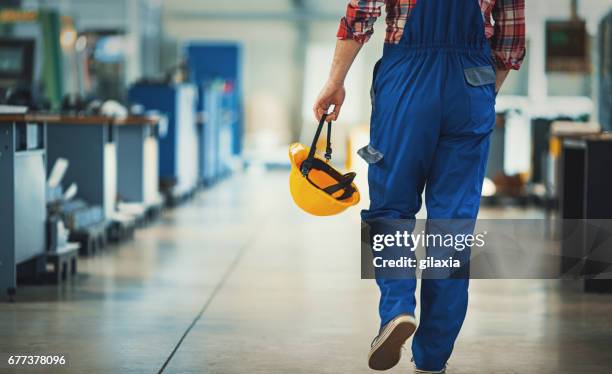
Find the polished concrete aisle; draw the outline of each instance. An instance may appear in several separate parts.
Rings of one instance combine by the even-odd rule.
[[[377,289],[373,281],[360,280],[358,208],[334,218],[314,218],[302,214],[290,203],[285,172],[240,175],[200,194],[194,201],[167,213],[157,224],[137,232],[135,240],[94,259],[79,262],[82,276],[71,284],[58,289],[51,287],[20,287],[16,304],[0,303],[0,352],[49,352],[66,354],[71,365],[61,372],[86,373],[180,373],[367,373],[366,357],[371,340],[377,329]],[[612,367],[612,295],[584,295],[554,281],[481,281],[472,282],[470,311],[449,367],[449,373],[605,373]],[[410,350],[393,373],[410,372]],[[534,212],[511,211],[510,216],[534,216]],[[493,216],[509,213],[486,211],[482,214]]]

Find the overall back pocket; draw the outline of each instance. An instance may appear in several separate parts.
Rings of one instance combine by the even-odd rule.
[[[476,126],[487,125],[491,125],[495,118],[495,92],[496,74],[494,68],[490,65],[481,66],[466,68],[464,70],[464,75],[467,86],[467,91],[470,101],[470,107],[471,119]]]

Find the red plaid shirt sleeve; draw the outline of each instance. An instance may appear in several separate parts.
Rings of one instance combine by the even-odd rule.
[[[385,4],[386,0],[351,0],[348,4],[346,14],[342,19],[337,34],[337,38],[343,40],[352,39],[362,44],[368,41],[374,31],[373,26],[377,18],[381,16],[382,11],[381,9]]]
[[[495,22],[493,35],[491,39],[491,45],[493,52],[495,61],[498,67],[506,69],[513,69],[518,70],[525,56],[525,0],[497,0],[492,11],[492,16]]]

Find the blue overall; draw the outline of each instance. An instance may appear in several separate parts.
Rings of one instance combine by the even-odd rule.
[[[363,221],[381,219],[413,219],[421,207],[421,198],[424,188],[428,219],[474,219],[478,213],[489,145],[489,138],[495,122],[495,76],[489,43],[484,34],[483,17],[477,0],[418,0],[407,22],[400,44],[386,44],[383,56],[375,68],[373,86],[373,102],[370,142],[364,158],[370,163],[368,175],[371,202],[368,210],[361,211]],[[412,350],[416,366],[421,370],[441,371],[449,358],[467,311],[469,280],[463,279],[423,279],[421,285],[421,309],[419,326],[413,339]],[[416,279],[376,279],[381,293],[379,309],[382,326],[401,313],[414,314]]]

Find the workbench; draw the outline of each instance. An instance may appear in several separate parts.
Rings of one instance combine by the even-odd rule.
[[[17,265],[37,258],[45,252],[46,188],[46,118],[21,114],[1,114],[0,119],[0,299],[6,291],[10,298],[15,294],[17,283]]]
[[[61,115],[48,121],[48,168],[60,157],[69,160],[69,166],[63,180],[66,186],[76,182],[78,189],[77,196],[92,205],[102,206],[106,229],[102,229],[107,235],[109,241],[121,241],[132,236],[136,225],[137,217],[117,211],[118,162],[117,157],[118,127],[122,124],[130,123],[130,119],[120,120],[98,115],[81,116],[77,115]],[[83,233],[74,232],[74,237],[81,236],[81,243],[88,242],[87,235],[78,236]],[[83,245],[81,253],[87,255],[88,249]],[[95,232],[100,232],[100,228],[96,227]]]
[[[65,187],[76,182],[78,189],[77,195],[89,204],[102,206],[106,219],[111,217],[114,211],[117,193],[117,159],[116,150],[117,128],[113,123],[113,119],[102,116],[68,116],[58,115],[48,119],[47,137],[48,141],[47,151],[48,157],[46,166],[50,169],[58,158],[68,159],[69,165],[63,180]]]

